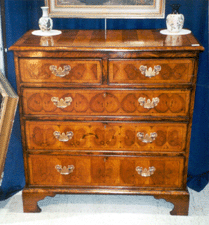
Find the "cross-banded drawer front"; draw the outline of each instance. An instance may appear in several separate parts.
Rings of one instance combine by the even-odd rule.
[[[24,113],[30,115],[80,115],[91,116],[95,115],[112,116],[164,116],[187,116],[189,107],[190,91],[188,90],[97,90],[95,89],[91,90],[55,89],[34,89],[23,89],[23,105]]]
[[[187,123],[154,123],[150,122],[146,123],[120,123],[114,122],[109,123],[95,122],[71,122],[27,121],[26,120],[27,143],[29,150],[36,150],[91,150],[132,151],[144,152],[148,151],[153,152],[177,152],[184,151],[187,128]]]
[[[146,83],[150,84],[181,83],[188,83],[192,81],[194,66],[194,59],[143,59],[137,60],[131,59],[127,60],[115,59],[109,61],[109,82],[119,84],[137,84]]]
[[[144,187],[166,187],[181,188],[183,175],[184,157],[132,157],[86,156],[71,156],[29,155],[29,163],[30,185],[48,186],[73,186],[77,185],[96,186],[121,186]]]
[[[21,80],[24,82],[32,82],[39,83],[43,82],[50,83],[67,83],[88,84],[100,84],[102,80],[102,76],[101,61],[100,59],[89,60],[67,59],[42,59],[34,58],[36,59],[28,58],[21,58],[19,61],[20,66],[20,70]]]

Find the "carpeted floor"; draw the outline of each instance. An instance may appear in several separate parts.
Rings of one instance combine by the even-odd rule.
[[[0,202],[0,224],[10,224],[19,225],[17,224],[34,225],[38,224],[43,225],[47,224],[54,225],[85,225],[89,224],[94,225],[112,225],[110,224],[119,225],[128,225],[151,225],[155,224],[164,225],[182,225],[180,224],[189,225],[209,225],[209,184],[202,192],[198,193],[189,189],[190,195],[190,201],[189,216],[170,216],[169,213],[174,206],[162,199],[161,200],[157,200],[150,196],[135,196],[113,195],[57,195],[53,198],[47,197],[43,200],[39,201],[39,205],[42,210],[42,213],[23,213],[21,194],[20,192],[8,200]]]

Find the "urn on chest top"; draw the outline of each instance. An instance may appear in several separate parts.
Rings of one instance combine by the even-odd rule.
[[[42,11],[42,16],[39,20],[39,27],[41,31],[46,32],[51,31],[53,26],[53,22],[51,18],[49,17],[48,12],[48,8],[50,7],[41,7]]]
[[[173,4],[171,5],[172,9],[172,14],[169,14],[166,19],[167,30],[171,33],[178,33],[182,30],[184,23],[184,16],[183,14],[179,14],[179,10],[180,4]]]

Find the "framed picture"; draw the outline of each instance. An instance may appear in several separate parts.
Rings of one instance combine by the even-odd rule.
[[[165,0],[45,0],[46,5],[49,7],[49,15],[52,17],[63,17],[70,18],[68,17],[83,18],[141,18],[165,18]]]
[[[0,186],[3,177],[3,173],[6,156],[8,147],[14,119],[16,111],[18,100],[19,99],[17,95],[12,88],[7,80],[1,72],[0,73]]]

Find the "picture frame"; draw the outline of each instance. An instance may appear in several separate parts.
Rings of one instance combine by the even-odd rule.
[[[7,152],[9,144],[11,134],[15,115],[19,98],[18,96],[13,89],[4,75],[0,72],[0,186],[2,181],[5,162]]]
[[[49,17],[74,18],[119,18],[127,19],[150,18],[165,18],[165,0],[45,0],[45,5],[49,7]],[[98,4],[99,1],[102,4]]]

